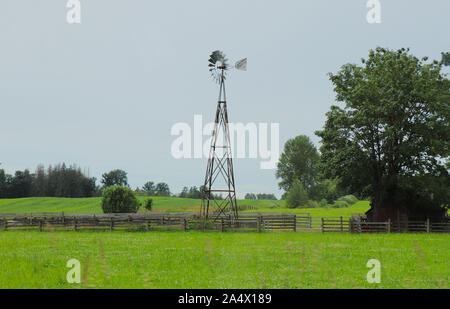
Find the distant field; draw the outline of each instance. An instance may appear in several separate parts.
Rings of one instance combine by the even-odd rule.
[[[447,264],[450,259],[450,234],[379,234],[262,233],[172,232],[39,232],[35,231],[21,232],[0,232],[0,288],[243,288],[449,288],[450,269]],[[66,282],[67,260],[77,258],[81,264],[81,284],[70,284]],[[366,266],[369,259],[378,259],[381,264],[381,284],[369,284],[365,278],[369,270]]]
[[[19,213],[42,212],[86,213],[102,213],[101,204],[101,198],[50,198],[40,197],[38,198],[6,199],[0,199],[0,213]],[[313,216],[351,216],[352,213],[363,213],[370,208],[368,201],[361,201],[347,208],[338,208],[340,209],[328,208],[298,209],[289,209],[285,208],[284,201],[258,200],[239,200],[238,205],[245,208],[249,206],[256,207],[256,209],[244,211],[261,212],[284,212],[293,213],[304,212],[309,213]],[[200,200],[194,199],[167,197],[151,197],[153,200],[153,212],[195,212],[200,210]],[[142,201],[146,197],[139,197]],[[146,211],[142,209],[139,211]]]

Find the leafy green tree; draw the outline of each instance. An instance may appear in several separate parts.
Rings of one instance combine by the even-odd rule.
[[[102,209],[104,213],[136,213],[140,206],[140,204],[134,193],[130,188],[122,186],[109,186],[103,191],[102,202]]]
[[[277,199],[274,194],[260,193],[256,195],[258,200],[277,200]]]
[[[196,199],[200,199],[201,197],[201,191],[195,186],[194,186],[190,188],[188,193],[187,196],[189,198]]]
[[[15,174],[10,183],[9,192],[10,197],[19,198],[27,197],[31,196],[33,178],[29,171],[25,170],[26,171],[16,171]]]
[[[337,100],[344,103],[344,107],[332,106],[328,113],[324,129],[315,133],[323,140],[321,148],[323,168],[326,177],[339,178],[342,186],[363,196],[370,196],[375,219],[382,219],[386,209],[418,210],[421,206],[425,212],[442,207],[447,207],[450,199],[448,187],[445,193],[437,189],[449,182],[449,174],[443,163],[450,153],[450,136],[449,81],[441,74],[442,62],[426,63],[427,58],[419,59],[409,54],[409,50],[403,49],[395,51],[382,48],[370,51],[368,59],[362,59],[362,65],[350,64],[344,65],[337,74],[330,74]],[[412,185],[420,180],[423,185],[422,190],[416,190]],[[428,182],[421,180],[426,178]]]
[[[142,190],[148,194],[146,195],[154,195],[155,187],[154,182],[150,181],[147,182],[143,185]]]
[[[245,199],[256,200],[257,198],[255,194],[253,193],[248,193],[245,195]]]
[[[146,210],[150,211],[152,210],[153,200],[149,198],[145,200],[145,202],[144,206]]]
[[[8,191],[7,188],[7,176],[4,170],[2,169],[0,169],[0,198],[6,198],[7,196]]]
[[[179,193],[179,197],[183,198],[187,198],[189,190],[188,187],[185,186],[185,188],[184,186],[180,194]]]
[[[111,171],[107,173],[102,174],[102,178],[101,183],[105,186],[103,187],[116,186],[124,186],[128,187],[128,183],[127,174],[125,171],[118,169]]]
[[[442,53],[442,59],[443,65],[448,66],[450,65],[450,53],[448,52],[444,53]]]
[[[299,179],[295,179],[290,189],[287,194],[286,199],[286,206],[289,208],[305,208],[308,202],[308,194],[304,187],[302,183]]]
[[[158,196],[170,196],[170,191],[169,186],[165,183],[158,183],[155,188],[155,194]]]
[[[307,136],[301,135],[287,141],[284,146],[284,150],[277,166],[276,177],[282,179],[278,186],[286,191],[289,191],[295,179],[299,179],[307,191],[316,183],[319,172],[318,165],[320,158],[320,156],[316,148]]]

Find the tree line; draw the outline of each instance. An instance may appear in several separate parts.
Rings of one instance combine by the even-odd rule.
[[[247,193],[244,198],[246,199],[255,200],[277,200],[276,196],[273,194],[269,194],[261,193],[257,194],[251,193]]]
[[[4,170],[0,168],[0,198],[19,198],[35,196],[36,197],[41,197],[45,196],[50,197],[90,197],[98,195],[98,188],[96,185],[96,178],[92,178],[85,176],[77,166],[74,165],[67,167],[64,163],[53,166],[49,166],[46,170],[42,164],[37,167],[35,173],[31,173],[28,169],[16,171],[14,175],[6,174]]]

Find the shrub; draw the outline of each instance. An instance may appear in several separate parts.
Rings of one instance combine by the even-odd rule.
[[[324,198],[320,200],[319,205],[321,208],[326,208],[328,207],[328,203],[326,199],[324,199]]]
[[[140,206],[139,202],[131,189],[126,187],[120,186],[111,186],[106,188],[103,192],[102,203],[102,208],[104,213],[136,213]]]
[[[342,200],[338,200],[336,201],[332,204],[332,208],[346,208],[350,205],[348,203]]]
[[[153,210],[152,209],[152,206],[153,200],[151,199],[146,199],[144,203],[144,208],[149,211]]]
[[[297,179],[296,179],[293,184],[288,193],[286,199],[286,206],[289,208],[305,208],[308,201],[308,195],[301,182]]]
[[[351,205],[355,204],[358,200],[355,196],[351,195],[346,195],[341,197],[337,200],[340,201],[344,201],[348,204]]]
[[[306,204],[306,208],[319,208],[319,203],[316,201],[312,200],[308,200],[308,202]]]

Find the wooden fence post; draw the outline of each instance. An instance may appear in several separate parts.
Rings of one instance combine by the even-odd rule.
[[[340,229],[342,233],[343,231],[343,218],[341,215],[340,220]]]
[[[430,233],[430,220],[431,219],[427,218],[426,223],[426,232],[429,233]]]
[[[42,232],[43,230],[43,222],[42,218],[39,222],[39,231]]]
[[[73,220],[74,218],[74,231],[77,231],[78,230],[77,223],[77,219],[74,215]]]
[[[260,215],[258,215],[257,220],[257,228],[258,232],[261,232],[262,228],[262,216]]]
[[[220,231],[223,232],[224,230],[224,219],[222,218],[221,220]]]
[[[324,219],[322,216],[321,221],[321,228],[323,234],[324,232]]]
[[[4,230],[7,231],[8,226],[8,222],[7,218],[4,218]]]
[[[110,217],[110,231],[113,231],[114,227],[114,222],[113,217]]]
[[[389,218],[387,222],[387,233],[391,233],[391,219]]]
[[[296,215],[293,216],[294,224],[293,231],[296,232],[296,227],[297,219]]]

